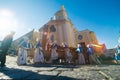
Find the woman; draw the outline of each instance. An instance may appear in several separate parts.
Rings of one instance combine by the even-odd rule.
[[[83,55],[83,49],[81,45],[79,43],[76,51],[78,52],[78,63],[81,64],[85,64],[85,59]]]
[[[26,65],[27,63],[27,50],[28,48],[29,50],[28,45],[27,41],[28,43],[28,38],[24,38],[22,42],[19,44],[18,57],[17,61],[18,65]]]
[[[57,43],[58,42],[54,41],[51,47],[51,61],[56,63],[57,60],[58,62],[58,53],[56,51],[58,47]]]
[[[39,41],[37,41],[35,52],[34,57],[34,61],[35,65],[37,63],[43,63],[44,61],[44,56],[42,51],[41,42]]]
[[[87,51],[89,55],[89,58],[90,64],[94,63],[98,64],[102,64],[101,63],[97,58],[94,53],[94,48],[93,50],[92,45],[88,45],[87,48],[88,46],[88,50]]]
[[[27,51],[23,48],[19,48],[18,53],[18,57],[17,61],[18,65],[26,65],[27,63]]]
[[[69,49],[67,44],[66,43],[62,43],[63,47],[65,51],[65,58],[67,63],[71,63],[72,61],[72,54],[70,53],[70,49]]]

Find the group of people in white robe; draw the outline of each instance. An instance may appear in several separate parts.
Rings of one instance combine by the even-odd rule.
[[[27,39],[29,38],[25,39],[20,43],[18,53],[17,64],[20,65],[26,65],[28,61],[27,59],[28,57],[27,58],[28,54],[28,50],[31,48],[35,48],[34,52],[34,56],[33,61],[35,64],[42,63],[44,63],[45,62],[44,55],[42,50],[41,41],[37,39],[36,41],[36,45],[33,47],[30,43],[29,39]],[[58,49],[58,45],[56,41],[54,41],[51,46],[51,51],[50,62],[54,62],[52,63],[58,62],[59,58],[59,55],[56,50]],[[66,43],[62,43],[62,47],[64,48],[65,54],[65,62],[68,63],[72,63],[72,59],[73,57],[71,52],[70,51],[69,47]],[[94,53],[94,51],[91,45],[89,45],[87,50],[88,56],[89,54],[89,59],[90,63],[94,63],[93,62],[97,64],[101,64],[100,62],[96,57]],[[79,43],[78,46],[76,50],[78,54],[78,63],[81,64],[85,64],[85,59],[83,53],[83,48]]]
[[[89,60],[90,65],[91,64],[95,63],[96,64],[101,64],[100,60],[98,59],[96,55],[92,46],[93,45],[87,45],[87,53],[89,57],[88,56]],[[85,62],[85,58],[83,54],[84,54],[83,49],[83,47],[79,44],[78,43],[78,48],[76,50],[78,54],[78,63],[81,64],[87,64]]]
[[[42,52],[42,48],[41,45],[40,40],[37,39],[37,43],[36,43],[35,47],[33,47],[31,43],[30,44],[29,39],[25,39],[20,43],[18,53],[17,64],[20,65],[26,65],[28,62],[28,50],[32,48],[34,48],[35,48],[33,61],[35,64],[39,63],[43,63],[44,61],[44,56]]]

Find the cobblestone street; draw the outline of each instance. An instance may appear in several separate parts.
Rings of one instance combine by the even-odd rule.
[[[58,64],[54,65],[50,64],[40,64],[36,66],[31,64],[24,66],[18,66],[16,63],[17,57],[15,57],[7,56],[7,62],[6,64],[8,69],[5,71],[0,70],[0,79],[32,79],[49,80],[120,80],[120,66],[118,65],[62,65]]]

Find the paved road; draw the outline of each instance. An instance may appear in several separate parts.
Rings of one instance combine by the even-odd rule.
[[[17,57],[15,57],[7,56],[7,63],[6,63],[8,70],[4,71],[0,70],[0,79],[28,79],[49,80],[120,80],[120,65],[61,65],[55,64],[57,65],[47,64],[34,65],[30,64],[25,66],[18,66],[16,63]]]

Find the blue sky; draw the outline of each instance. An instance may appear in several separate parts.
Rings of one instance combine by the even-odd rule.
[[[15,30],[16,32],[14,39],[15,39],[28,32],[34,28],[38,29],[43,25],[50,20],[50,18],[54,16],[54,13],[60,9],[61,5],[64,5],[67,12],[68,16],[72,21],[74,25],[79,31],[87,29],[94,31],[98,39],[99,43],[105,43],[107,47],[108,48],[112,48],[116,45],[120,43],[118,43],[118,38],[120,35],[119,30],[120,32],[120,0],[0,0],[0,40],[4,39],[3,38],[3,35],[7,33],[11,30]],[[8,24],[10,25],[6,24],[6,20]],[[3,27],[4,26],[6,27]]]

